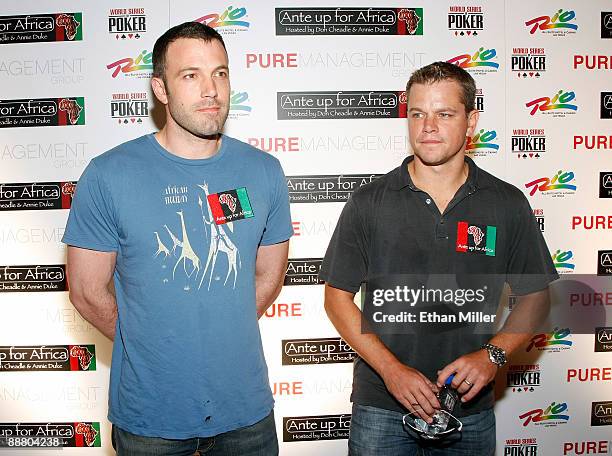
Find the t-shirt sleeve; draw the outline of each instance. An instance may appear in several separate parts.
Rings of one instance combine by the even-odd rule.
[[[559,278],[548,248],[529,204],[523,194],[520,206],[515,215],[514,225],[518,227],[511,243],[507,271],[507,281],[515,295],[524,295],[545,289],[549,283]]]
[[[291,220],[289,196],[288,189],[284,173],[279,163],[276,163],[276,167],[274,173],[271,177],[271,203],[270,210],[267,217],[265,229],[261,240],[260,245],[271,245],[283,242],[289,239],[293,234],[293,228]]]
[[[62,242],[69,245],[99,251],[118,251],[118,232],[110,192],[101,175],[99,170],[93,160],[86,168],[78,182],[75,194],[72,202],[67,224]]]
[[[356,204],[352,196],[345,205],[339,219],[323,260],[319,277],[333,287],[354,293],[358,291],[361,284],[366,278],[368,267],[366,232]]]

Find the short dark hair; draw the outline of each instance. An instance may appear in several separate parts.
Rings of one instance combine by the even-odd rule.
[[[406,87],[406,96],[409,97],[409,91],[413,84],[431,84],[446,80],[456,81],[461,86],[462,92],[461,100],[465,107],[466,114],[474,110],[475,108],[476,85],[472,76],[465,70],[456,65],[446,62],[438,61],[425,66],[415,71],[411,76]]]
[[[213,28],[198,22],[185,22],[171,28],[158,38],[154,45],[152,58],[153,62],[153,76],[164,79],[165,81],[165,70],[167,49],[170,44],[178,39],[184,38],[197,39],[201,40],[207,43],[211,42],[215,40],[219,41],[223,47],[227,52],[222,36]]]

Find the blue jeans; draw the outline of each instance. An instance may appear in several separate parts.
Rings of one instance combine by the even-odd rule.
[[[273,410],[267,417],[253,425],[231,431],[211,437],[176,440],[141,436],[130,433],[116,426],[112,428],[112,442],[118,456],[191,456],[197,451],[203,456],[273,456],[278,455],[278,445]]]
[[[349,456],[440,456],[444,455],[463,456],[491,456],[495,454],[496,441],[495,418],[492,408],[477,414],[461,418],[464,427],[461,432],[454,433],[439,441],[432,441],[420,439],[417,435],[407,432],[403,425],[401,413],[369,406],[353,404],[349,441]]]

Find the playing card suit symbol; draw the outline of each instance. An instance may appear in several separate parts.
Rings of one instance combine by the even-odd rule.
[[[455,36],[458,36],[458,32],[456,30],[455,32]]]
[[[468,31],[466,32],[469,37],[472,33],[471,31],[470,31]]]
[[[540,154],[538,153],[536,153],[535,157],[538,158],[540,158]]]
[[[135,36],[136,39],[139,39],[140,37],[139,33],[138,35],[137,33]]]
[[[116,38],[118,41],[119,37],[119,34],[116,34]]]
[[[122,120],[120,119],[118,119],[118,123],[121,124],[122,122]]]
[[[121,37],[122,39],[126,39],[126,35],[124,33]]]
[[[463,31],[459,34],[462,36],[466,35],[465,34]]]
[[[126,119],[124,119],[123,123],[126,124],[128,123],[128,120]]]
[[[142,119],[140,118],[138,118],[137,123],[142,123]]]
[[[135,121],[135,120],[136,119],[132,118],[130,119],[133,124]]]
[[[527,77],[527,73],[523,73],[523,77],[526,78]]]
[[[533,153],[529,153],[529,157],[532,158],[534,154]]]
[[[512,390],[514,393],[516,390],[516,388],[513,387]]]
[[[532,387],[530,387],[530,392],[533,392],[534,390],[534,388]]]
[[[526,387],[524,387],[524,391],[527,391],[529,389]]]
[[[133,34],[128,34],[129,38],[132,39],[132,37],[135,35]]]
[[[525,154],[523,154],[523,158],[527,158],[527,155]]]
[[[539,72],[537,73],[535,73],[535,77],[538,78],[541,76]]]
[[[478,35],[477,31],[474,31],[473,34],[474,36]]]

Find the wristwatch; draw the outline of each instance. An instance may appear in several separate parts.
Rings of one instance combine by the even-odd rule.
[[[500,367],[506,364],[507,360],[505,351],[501,348],[492,344],[486,343],[481,346],[481,349],[485,349],[488,353],[490,361]]]

